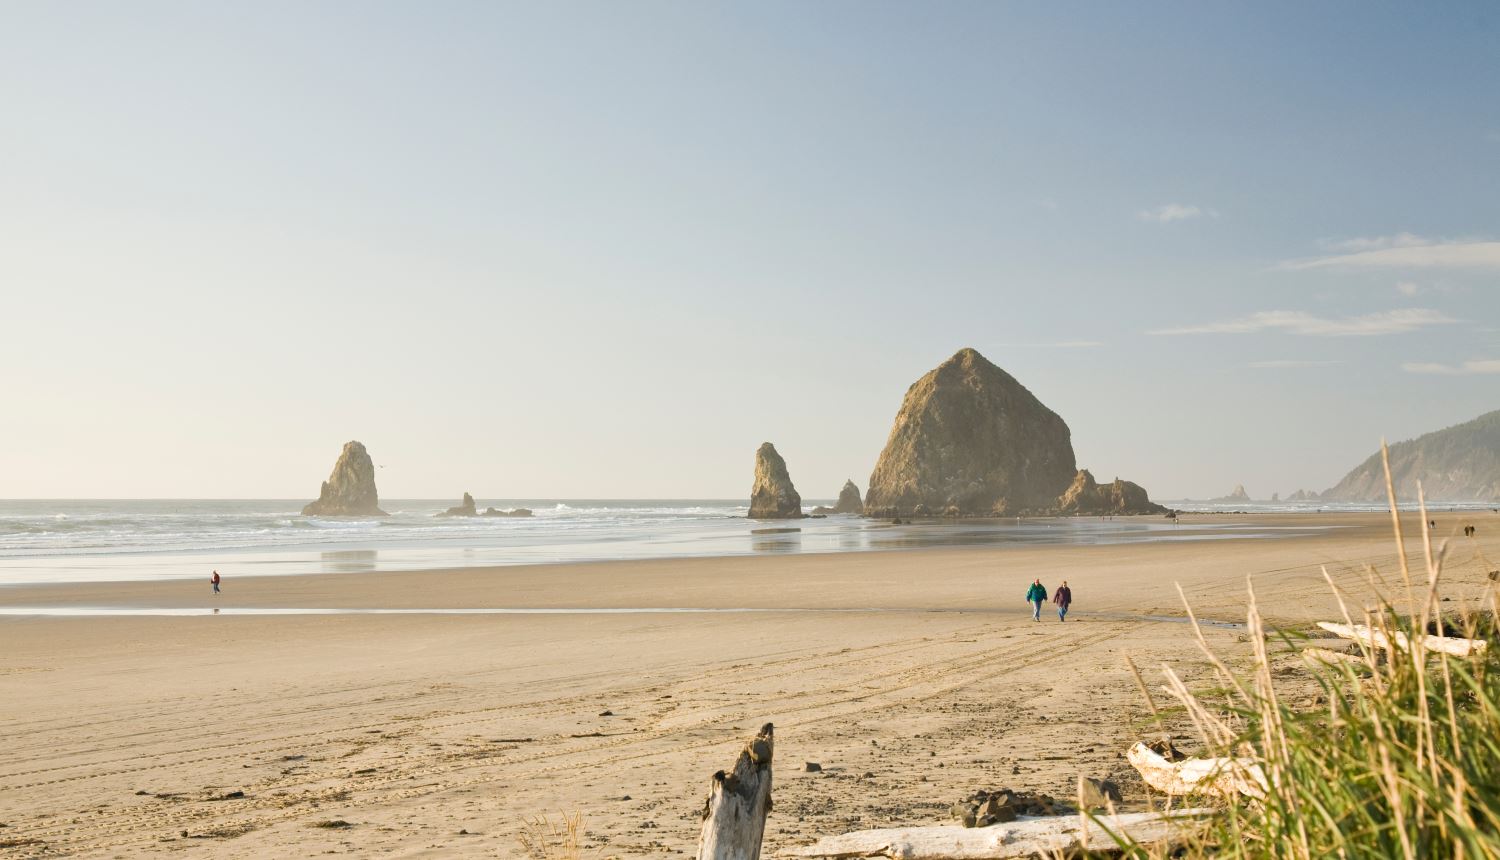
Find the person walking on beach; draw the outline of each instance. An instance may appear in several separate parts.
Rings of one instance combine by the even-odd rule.
[[[1047,590],[1045,586],[1041,584],[1039,579],[1036,579],[1030,587],[1026,596],[1026,600],[1033,605],[1033,620],[1039,622],[1041,609],[1043,604],[1047,599]]]
[[[1065,580],[1064,580],[1053,596],[1053,603],[1057,605],[1057,610],[1060,622],[1064,622],[1071,602],[1071,591]]]
[[[220,587],[221,577],[217,570],[214,570],[212,574],[211,580],[213,593],[217,594],[220,593]]]

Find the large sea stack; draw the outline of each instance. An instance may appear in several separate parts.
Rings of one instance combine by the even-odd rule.
[[[846,481],[832,510],[836,513],[860,514],[864,513],[864,505],[858,488],[851,479]]]
[[[885,447],[872,474],[864,503],[867,516],[988,516],[1072,512],[1153,513],[1165,510],[1150,503],[1139,486],[1119,481],[1102,489],[1077,468],[1068,425],[1014,378],[971,348],[964,348],[909,387]],[[1079,484],[1070,497],[1065,497],[1077,480]]]
[[[748,517],[762,519],[802,518],[801,498],[791,482],[785,462],[770,442],[761,444],[756,453],[754,481]]]
[[[1500,501],[1500,409],[1467,422],[1389,446],[1392,479],[1398,499],[1404,502],[1416,501],[1419,481],[1425,498],[1430,502]],[[1387,498],[1384,470],[1378,450],[1330,489],[1312,497],[1326,501],[1385,502]]]
[[[319,499],[304,507],[302,515],[331,516],[387,516],[378,506],[378,498],[374,476],[374,465],[363,444],[357,441],[351,441],[345,444],[328,480],[323,482]]]

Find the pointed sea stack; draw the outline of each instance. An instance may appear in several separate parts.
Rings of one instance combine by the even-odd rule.
[[[464,492],[462,502],[459,506],[451,507],[436,516],[443,517],[473,517],[479,515],[474,501],[470,493]]]
[[[832,511],[836,513],[863,514],[864,508],[860,492],[850,478],[843,487]]]
[[[864,505],[866,515],[879,517],[1043,515],[1061,513],[1068,504],[1115,513],[1154,513],[1165,510],[1150,503],[1139,486],[1121,480],[1101,489],[1086,472],[1078,473],[1068,425],[1013,377],[971,348],[964,348],[909,387],[885,447],[872,474]],[[1064,497],[1077,482],[1079,486],[1071,499]]]
[[[319,499],[304,507],[301,514],[317,516],[387,516],[378,506],[378,498],[374,476],[374,465],[364,446],[359,441],[351,441],[345,444],[328,480],[323,482]]]
[[[801,499],[790,478],[785,462],[770,442],[761,444],[756,453],[754,481],[748,517],[760,519],[779,519],[802,518]]]

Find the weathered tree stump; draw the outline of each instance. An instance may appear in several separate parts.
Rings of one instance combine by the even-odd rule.
[[[773,725],[767,722],[741,752],[731,772],[719,771],[714,774],[703,812],[703,821],[697,860],[758,860],[766,819],[771,809]]]

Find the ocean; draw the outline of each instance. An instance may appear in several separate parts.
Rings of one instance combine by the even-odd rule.
[[[404,570],[673,557],[862,551],[1013,544],[1108,544],[1141,541],[1190,541],[1242,537],[1276,537],[1318,530],[1318,524],[1279,529],[1248,518],[1243,524],[1209,526],[1149,517],[942,521],[901,525],[849,516],[776,522],[747,520],[747,504],[739,500],[479,499],[478,507],[528,507],[536,513],[530,518],[435,518],[452,500],[384,499],[389,518],[349,520],[300,516],[303,500],[0,500],[0,584],[121,581],[204,577],[214,567],[227,576]],[[1307,510],[1317,506],[1247,505],[1236,510]],[[1380,510],[1379,506],[1343,506],[1341,510]],[[806,508],[831,501],[806,500]]]

